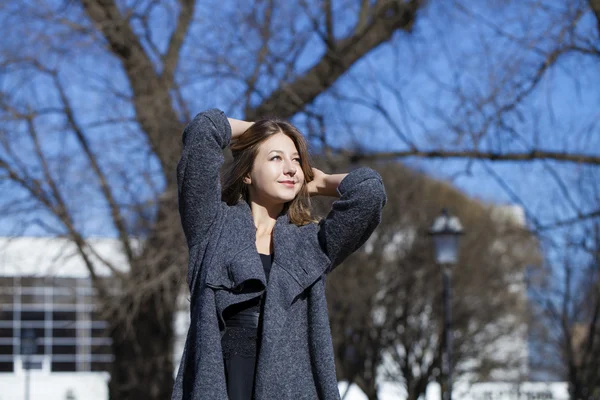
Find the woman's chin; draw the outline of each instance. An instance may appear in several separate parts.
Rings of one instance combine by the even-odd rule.
[[[276,196],[277,200],[282,203],[287,203],[295,199],[296,195],[297,194],[289,193],[281,193]]]
[[[291,197],[289,196],[284,197],[280,198],[280,202],[285,204],[286,203],[293,201],[295,198],[295,196]]]

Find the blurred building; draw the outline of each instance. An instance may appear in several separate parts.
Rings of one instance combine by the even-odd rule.
[[[26,377],[25,362],[29,361],[29,376],[30,398],[47,400],[108,399],[108,370],[113,359],[107,324],[96,304],[94,293],[87,269],[75,250],[73,243],[65,239],[32,237],[0,238],[0,389],[0,400],[25,399]],[[92,239],[90,243],[99,256],[103,257],[115,264],[122,262],[117,240],[109,239]],[[21,354],[21,338],[27,330],[35,334],[37,345],[33,355],[28,357]],[[110,279],[109,271],[99,268],[101,279]]]

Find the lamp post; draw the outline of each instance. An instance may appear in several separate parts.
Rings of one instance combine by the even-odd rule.
[[[37,338],[34,330],[30,328],[25,328],[22,332],[20,344],[21,355],[25,356],[24,359],[25,379],[25,400],[29,400],[31,356],[36,353],[37,349]]]
[[[436,263],[442,267],[443,277],[443,291],[442,295],[443,305],[443,321],[444,319],[443,339],[444,343],[442,357],[442,400],[452,400],[452,341],[451,328],[452,324],[451,313],[451,284],[452,266],[456,264],[458,259],[458,244],[460,236],[464,233],[462,226],[458,218],[449,214],[447,210],[443,209],[441,213],[435,220],[428,233],[432,236],[434,242]]]
[[[72,389],[68,389],[65,396],[65,400],[76,400],[76,397]]]

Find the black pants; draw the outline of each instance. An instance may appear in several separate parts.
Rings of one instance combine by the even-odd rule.
[[[245,357],[238,355],[234,355],[225,360],[225,364],[228,396],[230,400],[251,400],[253,396],[254,381],[256,360],[252,357]]]
[[[252,400],[253,396],[254,382],[257,357],[260,346],[259,331],[259,313],[251,310],[245,310],[237,313],[226,321],[226,329],[221,341],[224,352],[224,361],[226,380],[229,400]]]

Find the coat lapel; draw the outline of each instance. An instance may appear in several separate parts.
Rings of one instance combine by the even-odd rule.
[[[281,306],[285,309],[289,308],[295,299],[324,275],[331,262],[321,249],[317,238],[318,224],[311,224],[300,227],[290,224],[287,214],[279,218],[275,227],[273,240],[274,246],[274,262],[281,271],[277,284],[282,287],[279,296]],[[271,290],[271,284],[268,289]]]
[[[320,249],[317,237],[318,226],[314,224],[301,227],[291,224],[286,213],[278,217],[273,233],[274,258],[267,291],[263,330],[263,339],[269,342],[278,337],[285,320],[287,312],[293,301],[324,274],[330,262]],[[267,287],[267,283],[261,261],[256,248],[256,232],[249,205],[241,200],[238,204],[228,209],[213,260],[220,264],[211,265],[207,273],[206,285],[215,290],[215,295],[218,314],[222,322],[223,311],[231,305],[249,300],[262,294]]]
[[[217,248],[209,264],[206,280],[206,286],[215,290],[215,296],[218,314],[222,323],[222,315],[224,310],[231,305],[249,300],[262,294],[266,286],[266,279],[260,258],[255,246],[256,233],[249,206],[241,200],[237,205],[229,208],[225,217]]]
[[[314,224],[298,227],[290,223],[287,215],[282,215],[277,222],[273,233],[274,259],[268,284],[265,307],[263,318],[263,331],[261,353],[261,363],[268,362],[282,331],[287,319],[289,310],[293,303],[297,299],[322,277],[331,262],[320,249],[317,237],[318,226]]]

